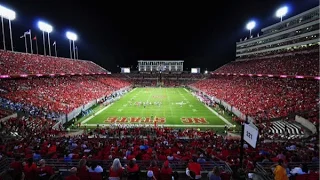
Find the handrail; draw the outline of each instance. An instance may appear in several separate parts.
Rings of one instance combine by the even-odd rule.
[[[260,163],[256,163],[256,167],[257,171],[258,172],[262,174],[267,178],[270,180],[272,180],[271,176],[270,178],[270,173],[267,172]]]
[[[77,167],[78,165],[79,160],[76,160],[66,161],[62,159],[44,159],[46,160],[46,164],[54,167],[60,171],[67,171],[71,168],[73,167]],[[201,172],[203,173],[207,173],[213,169],[213,167],[217,166],[222,168],[225,172],[232,174],[232,170],[229,165],[225,162],[221,161],[209,161],[204,163],[200,163],[201,167]],[[185,172],[188,161],[181,161],[173,160],[175,161],[170,161],[170,165],[173,170],[181,173]],[[113,160],[87,160],[90,162],[96,162],[107,172],[112,164]],[[138,160],[135,162],[139,165],[142,172],[147,170],[150,165],[151,160]],[[1,167],[9,167],[8,165],[15,160],[12,158],[3,158],[3,159],[0,163],[0,171],[2,172],[8,168],[2,168],[1,170]],[[120,160],[122,167],[130,162],[127,160],[122,160],[124,159]],[[158,164],[160,168],[164,161],[158,161]]]

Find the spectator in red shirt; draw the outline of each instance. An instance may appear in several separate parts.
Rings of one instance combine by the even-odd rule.
[[[21,157],[20,156],[16,156],[14,161],[10,164],[9,168],[9,172],[10,176],[14,179],[21,179],[22,175],[23,167],[21,160]]]
[[[123,174],[123,168],[121,164],[119,159],[117,158],[115,158],[112,165],[109,170],[109,180],[120,180]]]
[[[162,167],[160,172],[161,180],[171,180],[172,178],[172,172],[173,172],[171,167],[169,167],[169,162],[168,160],[164,162],[163,167]]]
[[[81,159],[79,162],[79,164],[77,170],[78,170],[77,175],[80,179],[81,180],[85,180],[89,179],[89,173],[88,168],[86,164],[87,163],[86,159]]]
[[[201,167],[199,163],[195,162],[191,159],[190,158],[189,163],[187,168],[187,172],[186,173],[190,178],[195,179],[201,179]]]
[[[32,158],[29,158],[27,161],[27,163],[24,163],[24,166],[23,171],[25,175],[25,180],[32,180],[36,179],[36,175],[37,167],[35,163],[34,163]]]
[[[160,169],[157,165],[156,161],[152,161],[150,167],[149,166],[148,171],[152,171],[152,174],[154,178],[155,179],[159,180],[160,178]]]
[[[138,164],[136,164],[134,160],[130,160],[129,163],[129,164],[126,168],[126,170],[128,174],[128,175],[127,179],[130,180],[139,180],[140,166],[139,168]]]
[[[75,167],[71,168],[70,171],[71,175],[68,176],[64,179],[67,180],[80,180],[79,176],[78,178],[76,174],[77,172],[77,168]]]
[[[45,164],[46,163],[44,159],[41,159],[39,162],[39,167],[37,169],[37,173],[40,180],[45,180],[49,179],[53,174],[54,176],[54,171],[52,167]]]
[[[14,161],[10,164],[10,170],[12,170],[16,172],[21,172],[23,168],[20,156],[16,156]]]

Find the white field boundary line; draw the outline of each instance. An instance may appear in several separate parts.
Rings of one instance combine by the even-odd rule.
[[[234,126],[232,127],[236,126],[234,125],[227,120],[222,116],[208,106],[206,105],[205,105],[208,109],[222,120],[227,124],[230,126]],[[190,92],[188,90],[184,88],[185,91]]]
[[[95,113],[96,115],[100,114],[100,113],[108,108],[112,105],[114,104],[112,103],[108,105],[102,109]],[[88,118],[81,122],[81,124],[83,124],[87,122],[96,116],[94,115],[93,115],[89,117]],[[130,93],[136,90],[138,88],[135,88],[131,91],[127,93]]]
[[[236,125],[234,125],[227,120],[222,116],[212,109],[206,105],[205,105],[208,109],[222,120],[227,124],[230,126],[236,127],[234,126]]]
[[[97,115],[101,113],[103,111],[110,107],[110,106],[114,104],[112,103],[108,105],[102,109],[95,113],[96,114],[89,117],[83,121],[82,120],[81,125],[84,124],[93,118]],[[130,93],[136,90],[138,88],[135,88],[131,91],[127,93]]]
[[[189,91],[185,88],[183,88],[185,91],[189,93]]]
[[[110,107],[112,105],[113,105],[113,103],[108,105],[97,112],[96,111],[95,115],[92,115],[83,121],[82,120],[81,125],[84,124],[93,118],[97,115],[101,113],[103,111]]]
[[[190,125],[185,125],[169,124],[157,124],[157,126],[170,127],[192,127],[190,128],[199,127],[207,127],[211,128],[218,127],[225,127],[225,125],[197,125],[194,124]],[[109,126],[112,124],[109,124],[105,123],[107,124],[86,124],[87,127],[92,127],[92,126],[96,127],[98,125],[101,127],[104,126]],[[126,123],[126,125],[130,125],[134,124],[133,125],[137,124],[142,125],[148,125],[153,127],[155,125],[151,124],[147,124],[133,123],[129,124],[131,123]],[[119,122],[118,124],[120,124]]]

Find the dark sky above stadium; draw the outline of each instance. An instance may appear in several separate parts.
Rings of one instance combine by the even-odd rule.
[[[185,60],[185,68],[199,67],[203,70],[213,70],[235,59],[235,42],[250,35],[245,28],[246,23],[252,19],[256,19],[257,25],[253,32],[254,37],[263,27],[271,25],[280,20],[274,16],[276,9],[284,5],[288,5],[290,9],[286,19],[320,4],[318,0],[237,0],[209,1],[203,4],[196,1],[172,1],[168,3],[152,1],[148,3],[136,3],[139,1],[131,1],[115,4],[116,1],[104,1],[46,0],[9,0],[1,3],[17,12],[17,19],[12,22],[14,44],[16,51],[25,51],[24,42],[20,37],[27,29],[32,29],[32,34],[37,36],[40,53],[43,53],[42,38],[42,33],[37,27],[37,20],[44,20],[53,26],[54,30],[51,34],[51,44],[56,41],[59,56],[69,57],[69,42],[64,35],[67,30],[72,30],[78,34],[79,40],[75,42],[79,49],[79,58],[91,60],[113,72],[121,70],[116,66],[136,68],[137,60]],[[8,38],[6,47],[10,47]],[[6,33],[9,39],[8,27]]]

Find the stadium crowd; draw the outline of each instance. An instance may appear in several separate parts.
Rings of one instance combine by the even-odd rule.
[[[0,149],[2,157],[7,157],[16,158],[16,161],[12,162],[10,166],[15,175],[24,172],[26,179],[30,179],[42,176],[44,173],[49,176],[53,175],[52,167],[47,171],[39,173],[41,166],[45,161],[40,159],[50,159],[56,162],[67,163],[73,161],[79,161],[79,165],[77,170],[74,168],[76,179],[87,179],[88,176],[92,176],[91,172],[95,172],[94,176],[102,177],[104,172],[108,171],[109,177],[119,177],[123,175],[130,176],[130,169],[127,165],[139,171],[143,170],[147,171],[152,170],[157,179],[162,179],[162,174],[167,174],[170,178],[176,170],[172,165],[177,164],[194,172],[196,176],[201,176],[200,171],[207,170],[205,165],[212,164],[215,162],[224,161],[236,172],[240,165],[239,153],[241,145],[238,139],[222,136],[211,130],[201,131],[197,129],[183,129],[185,130],[148,126],[132,127],[125,125],[113,126],[109,128],[104,127],[90,130],[86,129],[83,134],[71,137],[62,135],[58,131],[54,131],[50,128],[51,124],[43,119],[24,118],[20,119],[12,119],[6,122],[1,122],[1,133],[7,135],[12,134],[16,134],[16,138],[2,138],[0,142]],[[288,166],[287,168],[294,169],[289,165],[296,162],[302,163],[319,162],[319,150],[317,145],[318,141],[317,138],[311,138],[301,143],[296,141],[276,142],[268,142],[261,139],[256,149],[244,144],[244,172],[253,172],[257,163],[278,162],[280,158]],[[115,173],[110,166],[112,161],[115,163],[122,163],[123,168]],[[223,179],[228,179],[231,175],[226,169],[222,169],[220,176]],[[144,166],[142,162],[153,165],[152,167],[144,169],[137,168]],[[314,170],[303,170],[308,174],[315,174]],[[242,171],[233,175],[238,178],[241,175]],[[41,164],[37,168],[34,162]],[[135,163],[136,160],[137,164],[131,166],[130,163]],[[164,168],[169,168],[172,170],[162,170]],[[164,166],[161,170],[160,165]]]
[[[51,78],[39,78],[17,79],[6,79],[0,80],[0,87],[2,91],[0,95],[0,106],[17,111],[21,111],[33,115],[45,116],[47,118],[52,118],[61,116],[61,114],[66,114],[79,107],[86,104],[91,101],[102,97],[111,95],[115,91],[130,85],[128,82],[121,80],[104,76],[105,75],[98,75],[94,76],[67,76]]]
[[[294,113],[309,113],[319,115],[319,99],[317,99],[319,92],[319,82],[314,80],[290,79],[260,78],[225,76],[213,76],[215,77],[196,82],[197,83],[190,85],[209,95],[225,101],[232,106],[236,108],[246,115],[248,115],[255,119],[257,123],[275,118],[286,117]],[[320,120],[312,118],[311,120],[318,124]]]
[[[263,58],[257,59],[252,58],[247,60],[234,61],[223,66],[214,71],[214,73],[227,73],[250,74],[261,74],[284,75],[296,75],[319,76],[319,46],[315,46],[318,47],[317,51],[305,51],[302,53],[290,53],[286,52],[271,58],[267,56]]]
[[[58,74],[63,73],[67,74],[78,73],[104,73],[107,71],[102,68],[96,64],[91,61],[79,60],[74,60],[66,58],[46,56],[33,54],[29,54],[17,52],[6,51],[0,50],[0,75],[4,75],[27,74]]]
[[[13,112],[5,109],[0,109],[0,119],[4,118],[12,114],[13,114]]]

